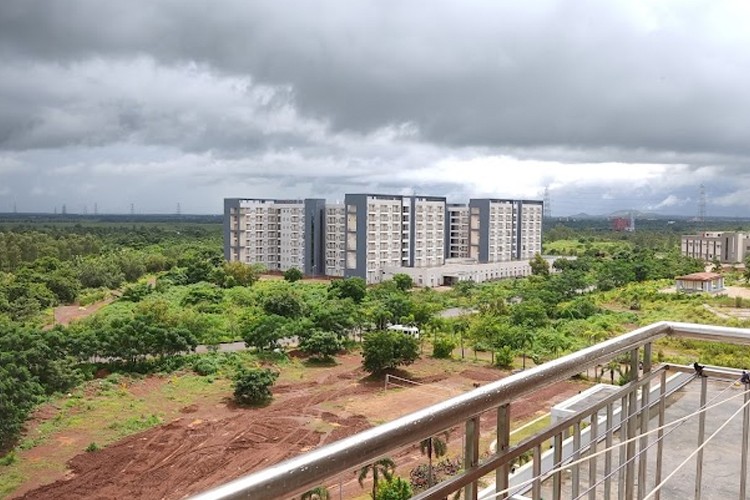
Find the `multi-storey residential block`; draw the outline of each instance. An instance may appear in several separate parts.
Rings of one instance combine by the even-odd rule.
[[[324,230],[323,219],[325,199],[288,200],[248,199],[232,198],[224,201],[225,216],[224,227],[224,251],[226,260],[263,264],[268,270],[281,271],[296,268],[309,275],[323,274],[325,270],[323,239]]]
[[[724,263],[734,263],[743,262],[746,256],[750,254],[750,235],[742,233],[730,232],[704,232],[697,235],[686,235],[681,237],[681,251],[684,256],[692,257],[706,261],[712,261],[716,259]]]
[[[325,208],[325,274],[329,276],[344,276],[346,253],[346,212],[344,204],[327,204]]]
[[[469,203],[469,257],[481,263],[510,261],[515,260],[528,260],[541,251],[541,235],[543,203],[539,201],[527,200],[471,199]]]
[[[368,283],[380,282],[385,267],[422,267],[443,265],[445,258],[445,198],[420,196],[378,195],[370,194],[347,194],[345,198],[346,214],[346,251],[345,276],[358,276],[366,279]]]
[[[542,238],[543,202],[534,200],[520,200],[515,202],[515,224],[513,228],[516,243],[514,260],[529,260],[533,258],[535,254],[542,252]]]
[[[404,211],[404,222],[409,222],[408,229],[408,238],[404,239],[403,250],[408,254],[408,261],[405,267],[430,267],[443,265],[445,261],[446,219],[446,199],[438,197],[414,196],[403,197]]]
[[[465,259],[469,257],[469,207],[465,204],[447,204],[447,215],[446,254],[446,258],[457,259]]]
[[[446,264],[446,259],[453,259],[452,265],[488,264],[528,260],[541,251],[542,202],[521,200],[472,199],[468,205],[448,204],[443,197],[366,194],[347,194],[343,204],[326,204],[322,199],[290,200],[244,199],[234,198],[225,200],[225,257],[230,260],[262,264],[270,270],[281,271],[296,267],[308,275],[351,276],[363,277],[368,283],[377,283],[399,270],[438,268]],[[495,268],[491,266],[479,273],[460,275],[491,279],[526,274],[526,268]],[[423,272],[425,286],[446,282],[435,272]]]

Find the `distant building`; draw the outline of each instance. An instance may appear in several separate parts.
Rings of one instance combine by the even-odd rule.
[[[346,246],[345,277],[355,276],[364,278],[368,283],[376,283],[382,281],[383,269],[387,267],[419,267],[442,266],[445,261],[445,233],[446,199],[438,197],[367,194],[347,194],[345,198],[346,214]]]
[[[426,270],[417,277],[420,285],[431,286],[464,279],[479,281],[529,274],[528,261],[537,253],[541,253],[541,237],[543,205],[542,201],[526,200],[472,199],[467,204],[448,204],[443,197],[376,194],[347,194],[343,204],[328,204],[322,199],[286,200],[229,198],[224,200],[224,252],[226,260],[260,264],[275,272],[297,267],[305,274],[364,278],[368,284],[378,283],[396,273],[411,270]],[[453,274],[444,278],[441,271],[449,271]],[[444,267],[448,258],[452,263],[450,268]]]
[[[447,259],[464,259],[469,257],[469,208],[467,204],[447,204],[447,219],[446,250],[445,254]]]
[[[323,244],[325,199],[285,200],[229,198],[224,200],[224,252],[226,260],[262,264],[270,271],[285,271],[295,267],[307,275],[319,275],[325,273],[324,249]]]
[[[701,272],[675,278],[676,284],[676,289],[679,292],[694,293],[718,293],[724,290],[724,280],[721,274],[705,272]]]
[[[617,217],[612,220],[612,230],[618,232],[623,232],[628,230],[630,225],[629,219],[624,217]]]
[[[716,259],[723,263],[738,263],[743,262],[746,256],[750,254],[750,235],[734,232],[704,232],[697,235],[684,235],[681,239],[681,252],[683,256],[691,257],[705,261],[712,261]]]
[[[345,237],[346,219],[345,204],[326,204],[325,209],[324,223],[325,225],[325,274],[328,276],[343,276],[345,271],[346,245]]]
[[[490,199],[471,199],[469,203],[469,257],[480,263],[487,263],[517,260],[529,260],[537,253],[541,253],[541,236],[543,205],[542,201]]]

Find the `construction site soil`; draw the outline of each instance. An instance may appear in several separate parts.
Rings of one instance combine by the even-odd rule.
[[[273,390],[275,399],[269,405],[259,408],[237,408],[228,397],[218,404],[193,404],[182,408],[180,416],[164,424],[125,438],[98,451],[78,454],[67,462],[68,470],[60,479],[42,486],[27,484],[18,491],[24,499],[111,499],[115,498],[178,499],[197,493],[304,452],[446,399],[456,394],[505,376],[505,372],[482,365],[454,363],[455,371],[445,370],[445,361],[424,359],[400,374],[419,383],[404,389],[384,390],[382,380],[371,380],[361,368],[360,356],[352,354],[340,357],[336,366],[306,370],[300,381],[279,383]],[[525,420],[580,391],[581,383],[566,381],[540,388],[531,398],[512,404],[513,421]],[[356,480],[356,471],[351,471],[332,481],[329,487],[344,498],[357,498],[367,494],[368,486],[363,490]],[[415,444],[394,454],[399,476],[408,477],[411,469],[426,461]],[[449,456],[460,456],[463,429],[455,429],[449,440]],[[495,425],[495,413],[486,413],[481,418],[482,428],[490,437]],[[143,384],[155,383],[146,379]]]

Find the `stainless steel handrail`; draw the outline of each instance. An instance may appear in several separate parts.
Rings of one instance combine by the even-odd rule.
[[[497,381],[371,429],[362,432],[240,478],[193,497],[194,500],[213,500],[242,498],[263,499],[287,498],[310,489],[339,474],[372,462],[394,450],[434,435],[445,429],[465,422],[470,418],[526,395],[543,386],[565,379],[599,363],[635,349],[667,335],[710,341],[719,341],[737,344],[750,344],[750,329],[668,322],[658,322]]]

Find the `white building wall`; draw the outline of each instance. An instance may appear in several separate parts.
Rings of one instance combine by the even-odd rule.
[[[447,246],[448,250],[445,258],[469,258],[469,210],[468,205],[448,205],[447,210],[448,218],[447,223],[448,231],[445,236],[448,240]]]
[[[278,239],[279,243],[278,248],[278,254],[279,262],[278,271],[285,271],[294,268],[304,271],[305,239],[305,220],[304,201],[278,202],[274,204],[274,209],[279,221]]]
[[[345,206],[342,204],[331,204],[326,206],[325,213],[325,274],[329,276],[344,276],[346,251],[345,248],[345,237],[346,219]]]
[[[517,217],[516,223],[520,225],[520,234],[521,246],[518,250],[519,260],[530,260],[537,253],[541,254],[542,250],[542,243],[541,239],[542,227],[543,208],[541,204],[520,202],[521,208],[520,217]]]
[[[512,260],[514,254],[516,243],[513,230],[515,219],[513,202],[507,201],[490,203],[488,249],[488,262],[503,262]]]
[[[429,267],[442,265],[445,261],[445,213],[446,205],[444,200],[421,199],[417,197],[414,203],[413,223],[414,227],[414,239],[412,243],[414,247],[414,267]],[[411,200],[405,200],[405,205]]]
[[[366,261],[366,279],[368,283],[379,283],[382,279],[382,270],[387,267],[400,266],[402,262],[402,252],[403,230],[402,223],[403,205],[401,199],[391,199],[391,197],[380,197],[374,195],[367,198],[367,204]]]

